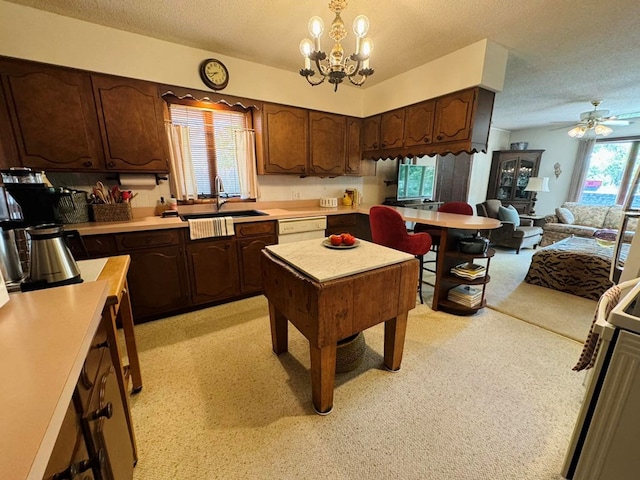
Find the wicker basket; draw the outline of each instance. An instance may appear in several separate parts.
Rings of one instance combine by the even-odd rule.
[[[58,210],[61,222],[65,224],[69,224],[89,222],[89,206],[86,192],[74,192],[67,195],[66,194],[60,197],[58,203]]]
[[[93,215],[93,220],[96,222],[110,222],[131,220],[133,218],[131,205],[128,201],[123,203],[103,204],[92,204],[91,208]]]

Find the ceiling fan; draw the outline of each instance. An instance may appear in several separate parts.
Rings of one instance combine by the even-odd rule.
[[[593,111],[584,112],[580,114],[580,120],[572,129],[568,131],[568,135],[574,138],[582,138],[588,131],[592,129],[596,135],[608,136],[613,130],[607,125],[628,125],[631,123],[627,119],[640,117],[640,112],[633,113],[616,116],[609,116],[609,110],[598,110],[598,106],[602,103],[598,99],[591,102],[594,107]]]

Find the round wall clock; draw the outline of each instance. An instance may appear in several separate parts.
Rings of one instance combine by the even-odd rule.
[[[216,59],[205,59],[200,65],[200,75],[202,80],[205,85],[214,90],[222,90],[227,86],[229,79],[229,74],[225,65],[220,61]]]

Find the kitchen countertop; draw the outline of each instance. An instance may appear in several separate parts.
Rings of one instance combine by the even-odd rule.
[[[355,206],[321,207],[315,204],[279,207],[269,203],[268,208],[260,208],[260,204],[240,204],[227,207],[222,212],[234,213],[233,211],[254,209],[266,213],[266,215],[251,217],[239,217],[234,219],[234,223],[242,223],[275,220],[290,218],[357,213],[368,215],[370,208],[374,205],[366,204]],[[158,216],[148,216],[121,222],[95,222],[75,224],[69,224],[66,228],[70,230],[76,230],[82,235],[92,235],[179,228],[188,228],[188,223],[176,217],[163,218]],[[473,230],[498,228],[501,224],[498,220],[479,216],[461,215],[401,207],[391,207],[398,211],[406,221],[421,223],[447,228],[453,228]],[[179,207],[180,213],[190,213],[208,211],[213,211],[211,206],[200,206]]]
[[[0,377],[3,387],[3,393],[0,397],[0,452],[0,477],[8,479],[42,479],[45,470],[91,342],[101,318],[108,291],[108,283],[103,280],[10,295],[10,301],[0,309]]]

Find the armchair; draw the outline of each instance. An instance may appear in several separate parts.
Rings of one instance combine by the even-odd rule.
[[[516,226],[513,222],[502,220],[498,217],[499,208],[502,204],[501,200],[491,199],[476,205],[476,210],[478,215],[501,220],[502,224],[500,228],[483,232],[483,235],[488,237],[492,245],[507,247],[516,249],[516,253],[519,254],[521,248],[530,247],[536,248],[542,237],[543,232],[542,228],[533,226],[533,220],[524,220],[520,219],[520,225]]]

